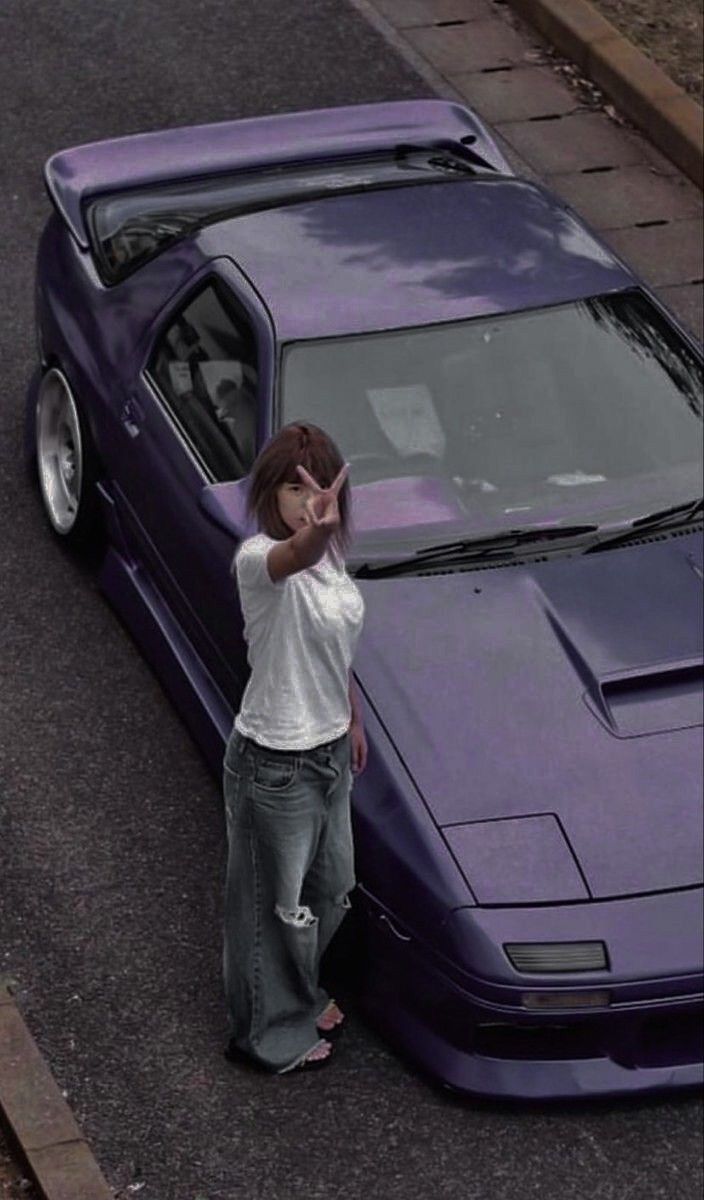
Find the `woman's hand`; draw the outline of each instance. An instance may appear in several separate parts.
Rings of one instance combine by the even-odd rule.
[[[358,722],[352,721],[349,728],[350,752],[351,770],[354,775],[360,774],[365,768],[367,760],[367,743],[363,725]]]
[[[302,480],[314,494],[305,500],[305,514],[309,524],[331,532],[339,527],[340,519],[337,497],[349,470],[349,464],[345,463],[329,488],[323,489],[300,464],[296,468]]]

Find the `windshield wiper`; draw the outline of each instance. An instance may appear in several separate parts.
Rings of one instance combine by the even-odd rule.
[[[694,500],[641,516],[631,521],[627,529],[606,536],[597,540],[585,549],[584,554],[592,553],[615,546],[621,542],[625,542],[645,532],[649,532],[660,528],[685,524],[697,517],[702,511],[704,507],[704,498],[699,497]]]
[[[572,525],[574,526],[530,527],[505,531],[501,533],[468,538],[457,541],[429,547],[415,552],[413,556],[379,564],[365,563],[355,572],[356,577],[365,578],[380,577],[402,573],[427,564],[434,565],[441,563],[445,565],[510,554],[515,548],[533,543],[569,539],[595,532],[599,527],[594,524]]]

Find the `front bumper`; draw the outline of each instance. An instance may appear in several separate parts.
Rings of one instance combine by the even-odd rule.
[[[599,1057],[538,1059],[499,1058],[464,1050],[450,1043],[438,1028],[433,1028],[416,1013],[405,1008],[392,1011],[393,1021],[385,1024],[384,1035],[403,1052],[409,1053],[418,1066],[446,1086],[463,1093],[515,1100],[555,1100],[654,1092],[701,1086],[704,1076],[702,1062],[685,1062],[662,1066],[626,1065],[610,1056],[607,1043]],[[376,1025],[382,1014],[365,1004]],[[702,1014],[700,1005],[691,1015],[701,1022]]]
[[[360,904],[366,953],[360,1000],[367,1015],[392,1044],[424,1071],[447,1087],[469,1094],[517,1100],[553,1100],[660,1091],[699,1086],[704,1078],[702,1033],[704,1025],[700,974],[689,974],[658,981],[612,983],[613,1004],[599,1009],[530,1011],[520,1005],[520,994],[536,987],[528,977],[513,987],[495,987],[458,971],[417,939],[398,937],[399,929],[367,896]],[[569,988],[601,988],[605,984],[569,978]]]

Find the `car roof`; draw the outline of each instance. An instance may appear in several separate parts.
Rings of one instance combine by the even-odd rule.
[[[330,196],[238,216],[201,229],[196,241],[205,257],[229,256],[236,262],[268,306],[278,340],[322,337],[420,325],[539,307],[633,286],[639,281],[586,228],[576,216],[541,186],[516,177],[478,176],[473,178]]]

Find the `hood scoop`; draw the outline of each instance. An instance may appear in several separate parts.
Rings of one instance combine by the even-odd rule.
[[[658,670],[642,671],[609,679],[602,679],[600,685],[602,704],[592,709],[600,720],[606,715],[610,731],[621,737],[630,737],[698,726],[704,722],[704,668],[700,662],[690,662]],[[587,703],[590,708],[590,697],[586,696]]]
[[[632,737],[699,726],[704,723],[704,665],[699,657],[597,675],[591,667],[573,639],[554,613],[546,609],[546,615],[560,643],[585,687],[583,700],[594,716],[616,737]]]
[[[650,551],[632,551],[627,574],[616,553],[604,562],[597,581],[588,574],[589,560],[571,562],[569,574],[555,570],[535,584],[537,600],[564,653],[583,685],[583,700],[590,711],[615,737],[628,738],[695,727],[704,723],[704,666],[702,650],[701,590],[695,585],[691,559],[673,545],[655,573]]]

